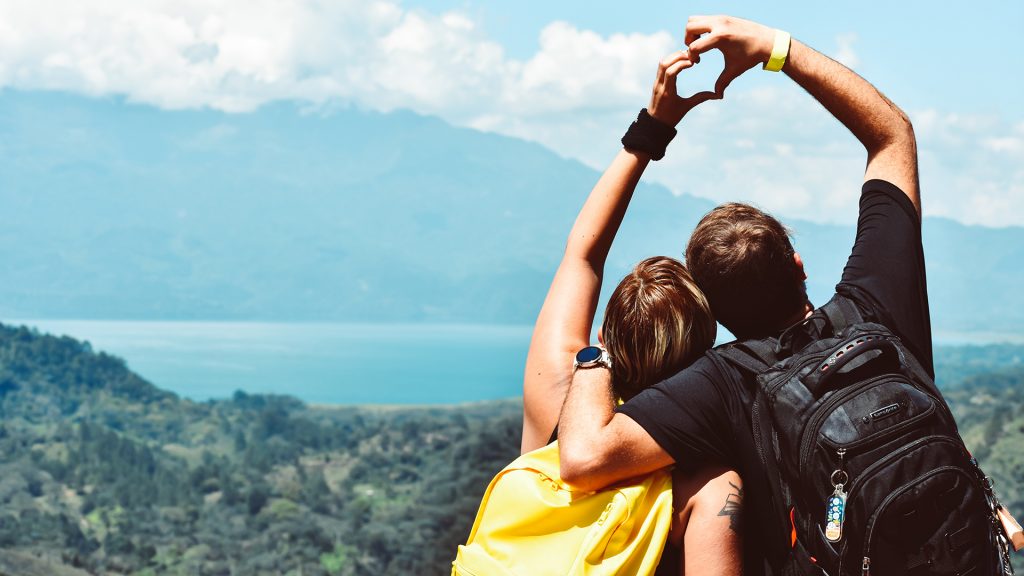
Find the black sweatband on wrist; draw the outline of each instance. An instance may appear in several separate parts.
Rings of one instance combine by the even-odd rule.
[[[621,140],[623,146],[630,151],[647,153],[654,161],[663,159],[668,145],[677,133],[676,129],[661,122],[651,116],[645,108],[640,111],[636,120],[630,126]]]

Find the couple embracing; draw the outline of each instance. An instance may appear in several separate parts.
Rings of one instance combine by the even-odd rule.
[[[991,522],[997,504],[958,436],[949,410],[935,386],[923,251],[915,135],[906,115],[861,76],[780,31],[739,18],[695,15],[686,23],[687,50],[672,54],[660,62],[651,100],[625,134],[621,150],[588,197],[571,231],[563,257],[536,324],[525,369],[523,454],[542,448],[557,438],[558,480],[579,494],[590,494],[671,468],[671,525],[657,573],[730,574],[991,574],[1000,569]],[[818,309],[807,298],[803,263],[779,220],[751,206],[732,202],[715,208],[700,221],[685,248],[685,264],[668,257],[649,258],[636,265],[611,294],[598,335],[600,346],[589,346],[606,257],[637,183],[649,162],[661,159],[683,116],[706,101],[721,99],[730,81],[756,66],[788,75],[852,132],[867,153],[856,239],[833,300]],[[676,86],[705,51],[721,50],[726,66],[714,90],[682,99]],[[717,321],[738,338],[714,349]],[[598,559],[578,569],[580,574],[607,574]]]

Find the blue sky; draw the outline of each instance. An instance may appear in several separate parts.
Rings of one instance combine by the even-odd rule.
[[[473,2],[462,0],[416,0],[406,5],[433,12],[461,11],[477,19],[485,33],[505,46],[510,56],[526,59],[537,50],[540,31],[553,21],[561,20],[604,35],[627,32],[651,33],[666,30],[681,40],[681,29],[689,15],[727,13],[786,29],[806,42],[826,52],[835,50],[837,36],[855,34],[854,48],[864,66],[858,70],[911,106],[982,109],[1007,115],[1020,114],[1024,96],[1024,48],[1020,45],[1024,31],[1024,3],[1011,0],[985,0],[961,3],[932,0],[836,2],[694,1],[645,1],[596,4],[582,0],[494,2]]]
[[[94,4],[68,0],[0,1],[0,88],[30,91],[66,91],[97,97],[115,96],[167,110],[207,107],[244,115],[274,101],[296,101],[322,113],[340,105],[383,111],[406,109],[440,117],[453,124],[523,138],[600,169],[618,148],[618,136],[647,99],[656,59],[679,46],[688,14],[725,12],[775,25],[859,71],[911,115],[919,136],[925,213],[989,226],[1024,225],[1024,113],[1020,108],[1024,86],[1024,50],[1020,47],[1024,3],[1015,1],[935,2],[674,2],[586,3],[582,1],[354,0],[106,0]],[[743,198],[782,214],[820,221],[848,221],[853,217],[864,154],[851,137],[784,76],[753,70],[733,84],[725,100],[700,107],[685,120],[667,158],[647,175],[675,191],[720,200]],[[711,56],[687,74],[683,84],[695,91],[711,84],[722,62]]]

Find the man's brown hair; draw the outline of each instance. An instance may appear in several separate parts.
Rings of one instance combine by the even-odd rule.
[[[609,298],[602,326],[603,340],[612,358],[612,383],[616,395],[625,401],[645,388],[669,377],[690,364],[714,344],[716,324],[706,299],[681,262],[668,257],[653,257],[641,261],[620,283]]]
[[[692,234],[686,250],[686,264],[696,282],[706,295],[716,319],[739,339],[769,336],[784,328],[784,323],[799,313],[807,299],[802,268],[794,260],[794,251],[788,231],[776,218],[754,207],[739,203],[727,203],[716,208],[703,217]]]

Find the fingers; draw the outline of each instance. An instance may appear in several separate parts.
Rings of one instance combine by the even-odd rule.
[[[685,30],[685,35],[684,42],[688,45],[698,38],[703,34],[708,33],[712,31],[712,22],[710,17],[697,15],[689,17]]]
[[[667,56],[659,62],[659,74],[664,74],[671,67],[681,61],[690,61],[689,56],[686,50],[680,50]]]
[[[693,66],[694,62],[686,58],[677,61],[666,69],[661,82],[664,87],[666,93],[672,95],[677,95],[677,76],[681,71]]]
[[[688,58],[679,60],[670,66],[665,70],[665,75],[670,78],[678,75],[681,71],[691,67],[696,63]]]
[[[712,49],[718,46],[722,40],[722,36],[713,34],[707,34],[687,44],[691,55],[691,58],[695,56],[699,58],[699,54]]]

